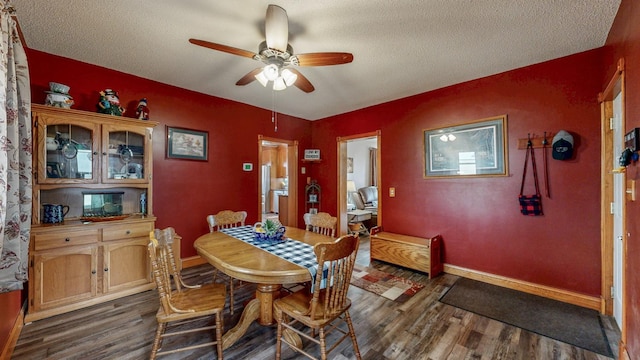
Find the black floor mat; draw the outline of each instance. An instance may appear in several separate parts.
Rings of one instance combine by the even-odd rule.
[[[566,303],[518,291],[465,278],[460,278],[440,300],[441,302],[533,332],[551,338],[606,356],[613,357],[597,311]]]

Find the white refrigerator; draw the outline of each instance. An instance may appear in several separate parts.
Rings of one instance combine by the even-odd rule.
[[[271,207],[270,209],[271,204],[269,196],[270,196],[271,184],[271,165],[262,165],[261,168],[262,188],[261,198],[262,206],[262,213],[265,214],[271,212]]]

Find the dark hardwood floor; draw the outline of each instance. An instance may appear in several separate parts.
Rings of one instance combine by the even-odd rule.
[[[348,291],[353,304],[351,313],[363,359],[434,359],[525,359],[609,359],[600,355],[441,303],[437,300],[457,280],[456,276],[445,274],[430,280],[423,274],[375,261],[370,266],[425,284],[425,288],[403,305],[353,286]],[[42,320],[25,325],[11,359],[148,359],[156,325],[155,314],[158,307],[158,300],[154,290]],[[242,339],[224,352],[225,359],[273,359],[275,352],[275,327],[264,327],[254,323]],[[212,269],[208,264],[183,270],[190,283],[210,281]],[[613,318],[603,316],[602,320],[612,349],[617,356],[617,345],[620,336]],[[215,350],[206,348],[185,354],[165,356],[160,359],[216,359]],[[333,359],[354,359],[351,343],[347,339],[331,354]],[[240,289],[236,294],[236,310],[252,296],[254,288],[250,286]],[[362,236],[358,263],[367,265],[369,261],[368,238]],[[238,321],[241,312],[232,317],[227,313],[224,320],[227,330]],[[305,358],[283,347],[283,359],[300,359]],[[201,340],[186,336],[175,340],[194,342]]]

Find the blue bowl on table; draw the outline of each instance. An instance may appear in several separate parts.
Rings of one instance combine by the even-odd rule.
[[[278,230],[273,234],[268,234],[264,232],[258,232],[254,231],[254,239],[259,242],[268,243],[275,243],[285,241],[286,239],[284,235],[286,230],[284,226],[282,226],[278,228]]]

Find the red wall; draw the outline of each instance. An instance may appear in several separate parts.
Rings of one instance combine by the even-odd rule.
[[[108,88],[117,90],[122,104],[128,105],[124,116],[133,116],[139,99],[145,96],[148,100],[151,121],[160,122],[153,132],[154,150],[154,169],[153,180],[154,212],[157,217],[156,227],[173,226],[183,239],[181,246],[183,258],[196,255],[192,245],[197,237],[207,232],[206,216],[224,209],[244,210],[248,212],[247,223],[252,224],[258,220],[258,171],[260,163],[258,157],[258,135],[288,140],[299,140],[302,147],[310,141],[310,121],[279,114],[278,132],[274,131],[270,111],[239,103],[181,89],[142,78],[69,59],[31,50],[28,54],[32,93],[32,103],[44,103],[49,81],[61,82],[71,87],[70,93],[75,99],[74,109],[95,111],[99,96],[98,91]],[[165,158],[166,125],[200,130],[209,132],[209,160],[205,162]],[[245,162],[254,163],[254,172],[244,172],[241,165]]]
[[[625,65],[625,115],[627,131],[640,126],[640,21],[640,2],[629,0],[623,0],[620,7],[606,43],[606,48],[610,55],[603,64],[606,70],[603,83],[608,82],[615,72],[617,60],[624,57]],[[640,203],[636,202],[627,202],[626,229],[628,234],[625,278],[626,286],[624,290],[627,301],[625,317],[626,329],[626,336],[628,351],[632,359],[640,358],[640,303],[640,225],[637,220],[640,216]],[[640,170],[636,162],[627,168],[627,179],[640,180]]]
[[[20,312],[23,302],[26,297],[26,292],[18,290],[5,293],[0,293],[0,355],[7,344],[12,330]]]
[[[323,186],[323,199],[328,199],[328,210],[335,213],[337,209],[335,192],[336,164],[336,137],[381,130],[382,183],[379,196],[383,204],[383,226],[385,230],[418,236],[443,235],[446,263],[485,272],[595,296],[600,295],[600,113],[597,95],[602,89],[602,50],[595,50],[492,76],[318,121],[312,123],[313,145],[322,151],[325,161],[312,167],[313,174]],[[423,130],[466,122],[503,114],[508,115],[508,148],[509,176],[456,179],[424,179]],[[532,217],[520,215],[518,201],[525,151],[517,149],[518,138],[527,138],[528,133],[542,136],[544,131],[555,133],[562,129],[572,132],[576,143],[575,158],[569,161],[549,160],[550,198],[543,198],[544,217]],[[542,153],[539,149],[536,155],[542,177]],[[388,187],[396,187],[396,198],[388,197]]]

